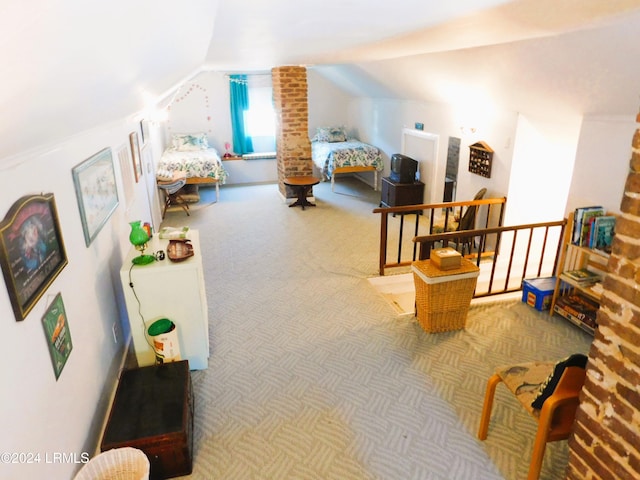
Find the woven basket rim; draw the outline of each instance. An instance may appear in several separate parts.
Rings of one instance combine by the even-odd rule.
[[[150,463],[145,453],[138,449],[131,447],[121,447],[107,450],[97,455],[84,465],[74,478],[76,480],[144,480],[149,478],[150,470]]]

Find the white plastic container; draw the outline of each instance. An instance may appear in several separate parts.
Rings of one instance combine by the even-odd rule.
[[[148,334],[152,343],[156,358],[156,364],[173,362],[181,360],[178,332],[177,328],[174,322],[166,318],[162,318],[153,322],[148,329]]]

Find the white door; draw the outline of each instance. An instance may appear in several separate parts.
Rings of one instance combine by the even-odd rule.
[[[401,153],[418,161],[419,163],[419,178],[425,185],[424,197],[423,203],[441,203],[437,195],[439,191],[441,200],[442,194],[444,178],[439,179],[440,174],[437,167],[437,155],[438,151],[439,135],[434,134],[412,129],[404,128],[402,134]]]

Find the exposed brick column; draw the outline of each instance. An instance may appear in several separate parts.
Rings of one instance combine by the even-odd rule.
[[[604,291],[598,316],[598,328],[590,351],[586,382],[581,395],[581,403],[576,416],[573,435],[569,440],[570,453],[567,479],[640,479],[640,251],[640,113],[635,120],[638,125],[632,141],[632,152],[629,172],[621,205],[622,214],[617,221],[611,256],[608,263],[608,274],[603,283]]]
[[[305,67],[290,66],[272,68],[272,79],[274,102],[277,118],[276,148],[277,152],[277,163],[279,190],[287,198],[295,198],[293,192],[283,184],[283,179],[288,176],[295,176],[312,175],[313,167],[311,157],[311,146],[308,136],[307,72]]]

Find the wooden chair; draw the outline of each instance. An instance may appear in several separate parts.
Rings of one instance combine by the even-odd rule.
[[[182,177],[175,180],[165,181],[157,180],[157,186],[163,191],[165,199],[162,214],[163,219],[168,208],[175,205],[180,206],[188,216],[190,215],[189,210],[189,206],[185,199],[182,197],[181,192],[186,183],[186,178]]]
[[[527,363],[499,369],[488,380],[478,434],[480,440],[486,440],[490,419],[495,391],[498,384],[503,381],[507,387],[516,397],[528,412],[537,420],[538,424],[527,480],[538,480],[547,442],[567,439],[571,432],[576,410],[579,403],[579,394],[584,383],[586,356],[580,355],[584,360],[581,366],[569,366],[565,363],[541,362]],[[537,398],[541,389],[545,390],[546,399]],[[531,406],[535,399],[537,404],[543,401],[541,409]]]
[[[475,229],[476,218],[478,209],[478,205],[469,205],[457,226],[456,231],[473,230]],[[475,237],[464,237],[459,240],[461,245],[461,250],[464,256],[465,248],[470,256],[475,243]],[[476,194],[472,200],[479,200],[483,198],[487,190],[486,188],[481,188]]]

